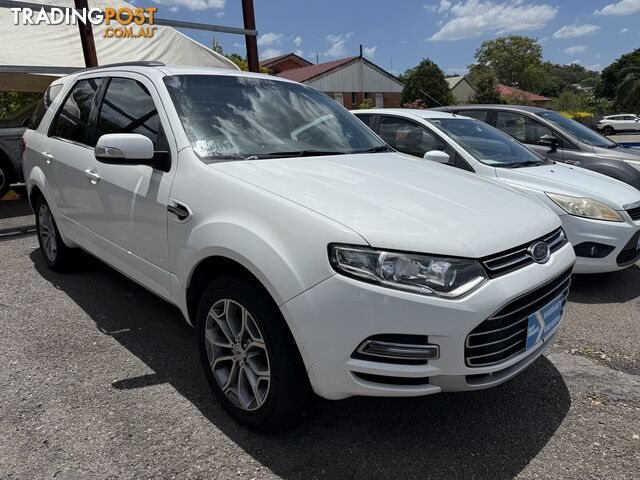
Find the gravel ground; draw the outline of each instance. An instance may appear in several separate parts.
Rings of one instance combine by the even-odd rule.
[[[46,269],[33,235],[0,240],[0,467],[1,479],[170,478],[247,479],[405,478],[640,479],[640,269],[637,265],[621,274],[577,277],[559,339],[538,362],[513,380],[495,389],[472,393],[446,394],[414,399],[379,399],[355,398],[339,402],[319,401],[299,424],[275,435],[263,436],[237,426],[213,400],[197,360],[194,335],[177,310],[99,262],[90,260],[81,272],[59,275]]]

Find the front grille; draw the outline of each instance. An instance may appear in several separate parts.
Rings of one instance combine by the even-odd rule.
[[[634,263],[640,259],[640,249],[637,248],[640,235],[640,230],[630,240],[621,251],[616,259],[618,266],[622,267],[630,265]]]
[[[549,244],[550,250],[552,254],[564,246],[567,242],[566,236],[561,227],[559,229],[549,234],[528,243],[494,255],[485,258],[481,260],[490,277],[494,278],[509,273],[523,267],[534,263],[534,260],[528,255],[527,250],[529,246],[537,241],[543,241]]]
[[[571,277],[571,268],[559,276],[542,286],[508,303],[489,318],[476,327],[467,337],[465,343],[465,364],[470,367],[480,367],[494,365],[505,361],[525,351],[529,316],[541,309],[559,295],[563,295],[563,310],[566,304]]]
[[[640,220],[640,207],[636,207],[638,208],[634,208],[627,210],[626,210],[632,219],[632,220],[636,221]]]

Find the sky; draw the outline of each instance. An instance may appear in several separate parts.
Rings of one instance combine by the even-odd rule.
[[[621,55],[640,46],[640,0],[338,0],[254,0],[260,57],[264,59],[290,52],[295,52],[313,62],[322,62],[359,54],[359,45],[363,45],[365,57],[396,75],[415,65],[423,58],[431,58],[447,74],[462,74],[474,60],[474,53],[482,41],[508,34],[521,34],[536,38],[542,43],[544,59],[561,64],[579,63],[590,69],[601,70]],[[157,17],[232,26],[242,26],[241,0],[150,0],[158,6]],[[215,33],[216,37],[225,52],[245,55],[244,36]],[[213,33],[185,29],[186,34],[209,47],[213,42]]]

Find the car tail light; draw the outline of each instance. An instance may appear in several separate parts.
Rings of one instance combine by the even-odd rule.
[[[25,138],[20,138],[19,142],[20,154],[20,155],[22,159],[25,152],[26,146],[26,141],[23,139]]]

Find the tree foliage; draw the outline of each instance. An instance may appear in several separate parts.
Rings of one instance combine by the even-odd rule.
[[[498,82],[510,86],[519,88],[524,90],[535,91],[539,89],[541,83],[542,63],[542,47],[536,39],[530,37],[518,35],[510,35],[484,41],[476,51],[475,56],[477,64],[492,69]]]
[[[623,55],[602,71],[599,81],[594,92],[597,97],[603,97],[611,100],[615,100],[618,94],[618,88],[632,68],[640,68],[640,47],[627,54]]]
[[[401,81],[405,84],[402,94],[402,103],[410,103],[420,99],[429,107],[435,107],[440,105],[449,105],[455,103],[455,99],[445,79],[444,73],[434,62],[429,59],[423,59],[416,67],[406,70],[400,77]],[[437,102],[433,101],[429,96],[433,97]]]
[[[467,79],[474,89],[475,93],[470,100],[471,103],[478,104],[491,104],[502,103],[502,99],[498,90],[497,85],[498,82],[495,73],[492,68],[482,65],[475,64],[471,66]]]
[[[640,110],[640,67],[632,66],[621,70],[619,77],[620,77],[620,82],[617,87],[616,92],[615,103],[618,108],[622,110],[632,111],[636,111]]]
[[[535,93],[550,97],[557,97],[564,91],[571,88],[574,84],[583,87],[593,87],[596,83],[599,77],[598,72],[592,71],[587,69],[581,65],[577,64],[564,65],[554,64],[550,62],[544,62],[542,65],[542,80],[540,89]]]
[[[17,113],[29,105],[37,101],[42,97],[42,93],[19,92],[11,91],[2,91],[0,94],[0,120],[6,119],[12,115]]]

